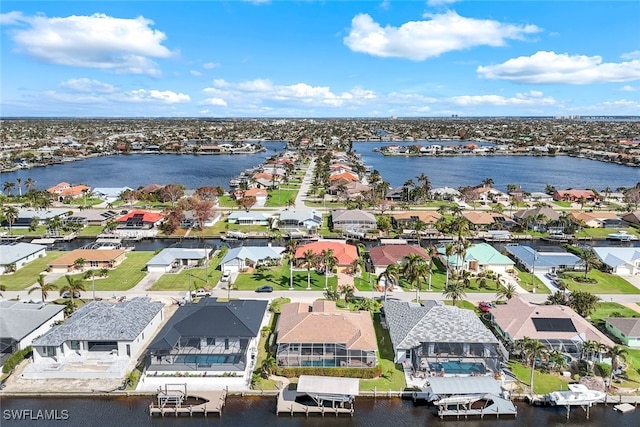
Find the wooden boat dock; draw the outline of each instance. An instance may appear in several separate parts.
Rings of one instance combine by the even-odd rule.
[[[354,396],[358,394],[359,380],[347,378],[332,378],[308,376],[302,375],[299,380],[298,387],[292,386],[284,388],[278,395],[276,414],[288,414],[292,416],[299,414],[303,414],[307,416],[311,414],[328,415],[348,415],[352,417],[354,413]],[[310,398],[310,405],[297,400],[305,397]],[[351,383],[351,387],[344,387],[345,382]],[[313,388],[308,390],[309,386]]]
[[[197,391],[190,393],[186,393],[186,383],[183,389],[173,387],[169,388],[170,385],[165,386],[165,389],[159,389],[157,397],[157,403],[151,403],[149,407],[149,412],[150,416],[158,415],[163,417],[168,416],[173,416],[177,417],[186,415],[190,416],[197,415],[201,415],[205,417],[212,414],[217,415],[221,415],[226,400],[227,390],[211,391]]]

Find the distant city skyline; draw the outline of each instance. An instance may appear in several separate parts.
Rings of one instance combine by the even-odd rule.
[[[4,1],[0,18],[2,69],[0,76],[0,117],[393,117],[564,116],[640,116],[640,1],[551,1],[467,1],[445,0],[411,1],[331,1],[177,1],[108,2],[88,1]]]

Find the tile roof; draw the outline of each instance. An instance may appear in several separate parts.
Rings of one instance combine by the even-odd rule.
[[[134,218],[134,216],[139,217],[143,222],[150,223],[155,223],[160,220],[164,217],[161,213],[152,212],[141,210],[134,210],[119,218],[117,222],[125,222],[129,220]]]
[[[391,216],[398,221],[414,221],[418,219],[424,222],[429,224],[437,222],[442,216],[440,213],[433,211],[408,211],[410,212],[395,213]]]
[[[421,304],[401,301],[388,301],[385,305],[385,315],[394,347],[400,349],[408,349],[416,347],[421,343],[430,342],[457,342],[480,343],[498,343],[497,339],[483,324],[473,311],[445,305],[437,301],[425,301]]]
[[[131,341],[137,337],[151,321],[163,308],[164,304],[160,302],[152,302],[150,298],[138,297],[125,302],[119,303],[104,301],[93,301],[86,304],[73,313],[71,317],[42,336],[34,340],[33,344],[37,346],[57,346],[69,340],[89,341]]]
[[[199,260],[204,258],[213,250],[208,248],[165,248],[145,264],[148,265],[171,265],[176,260]]]
[[[369,251],[370,257],[374,266],[386,266],[397,263],[403,260],[404,257],[410,254],[415,254],[419,255],[426,260],[429,258],[425,249],[421,247],[402,244],[399,245],[387,245],[372,247]]]
[[[278,343],[344,343],[349,350],[377,350],[377,341],[370,313],[366,311],[357,311],[337,310],[334,301],[317,301],[312,304],[306,303],[291,303],[283,305],[276,329]]]
[[[514,265],[515,263],[507,256],[503,255],[488,243],[481,243],[472,245],[467,249],[464,260],[465,262],[471,260],[477,260],[480,265]],[[458,265],[459,261],[459,256],[455,254],[449,257],[449,265]],[[443,247],[437,249],[440,254],[444,254],[445,248]]]
[[[319,255],[325,250],[333,250],[335,256],[338,260],[338,265],[348,265],[358,258],[357,248],[355,246],[338,241],[324,240],[320,240],[318,241],[309,243],[297,248],[295,255],[296,259],[300,259],[304,257],[304,253],[308,250],[311,250],[314,254]]]
[[[111,261],[123,255],[126,251],[125,249],[77,249],[66,253],[60,257],[50,262],[49,265],[54,266],[62,265],[65,266],[73,265],[75,261],[81,258],[85,260],[85,263],[94,261],[99,262],[106,262]]]

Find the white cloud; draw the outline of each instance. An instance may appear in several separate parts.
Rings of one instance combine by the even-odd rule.
[[[226,107],[228,105],[226,101],[224,99],[220,98],[209,98],[199,104],[204,105],[224,106]]]
[[[11,25],[18,24],[23,21],[24,21],[24,17],[22,13],[17,11],[13,11],[4,14],[0,14],[0,24],[5,25]]]
[[[21,24],[20,28],[12,29],[9,33],[16,46],[16,50],[45,62],[70,66],[106,69],[122,74],[145,74],[153,76],[161,75],[158,66],[151,58],[168,58],[176,54],[161,44],[167,38],[163,32],[152,29],[153,22],[141,16],[134,19],[116,18],[101,14],[96,14],[89,16],[48,17],[41,15],[27,17],[12,12],[2,16],[2,21],[6,21],[10,24]]]
[[[621,59],[627,60],[636,59],[640,59],[640,50],[637,50],[630,52],[620,55]]]
[[[427,20],[406,22],[399,27],[388,26],[383,27],[372,19],[368,14],[358,14],[352,20],[350,31],[343,41],[352,51],[361,52],[380,57],[399,57],[414,60],[424,60],[431,57],[436,57],[446,52],[465,49],[477,46],[504,46],[509,39],[522,40],[526,35],[540,32],[540,28],[534,25],[520,25],[506,24],[493,20],[485,20],[462,17],[452,10],[441,14],[424,14]]]
[[[523,83],[543,84],[548,83],[573,84],[585,84],[632,81],[640,78],[640,60],[632,60],[628,62],[614,63],[603,63],[601,56],[593,56],[560,54],[550,51],[539,51],[532,55],[510,59],[499,65],[479,66],[476,71],[482,78],[508,80]]]
[[[630,85],[626,85],[622,87],[621,90],[627,92],[633,92],[638,90],[638,87],[635,87]]]
[[[203,63],[203,68],[208,69],[212,69],[217,68],[221,65],[219,63],[209,62],[204,64]]]
[[[471,106],[531,106],[554,105],[558,103],[553,97],[544,97],[542,92],[533,91],[528,93],[518,93],[516,96],[508,98],[500,95],[491,94],[483,95],[471,95],[455,96],[448,99],[455,105],[464,107]]]
[[[167,104],[186,103],[191,101],[189,95],[168,91],[138,89],[128,92],[123,93],[123,100],[134,102],[147,102],[158,101]]]
[[[116,92],[117,89],[113,86],[109,84],[103,83],[99,81],[86,78],[81,78],[77,79],[71,79],[64,81],[59,84],[59,87],[75,92],[82,93],[102,93],[107,94]]]
[[[191,75],[198,77],[202,76],[202,72],[201,72],[197,70],[191,70],[189,71]]]

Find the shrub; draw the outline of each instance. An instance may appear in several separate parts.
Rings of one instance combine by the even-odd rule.
[[[8,358],[4,364],[3,369],[3,373],[8,373],[12,371],[18,364],[28,357],[30,357],[32,353],[32,348],[33,347],[29,346],[24,349],[15,352]]]
[[[339,377],[356,378],[369,379],[378,377],[382,375],[382,368],[379,366],[371,368],[356,368],[338,367],[334,368],[312,367],[297,367],[279,368],[277,372],[278,375],[290,378],[293,377],[298,377],[301,375],[314,375]]]
[[[596,372],[601,376],[607,378],[610,374],[612,369],[611,365],[603,362],[596,362],[595,365]]]

